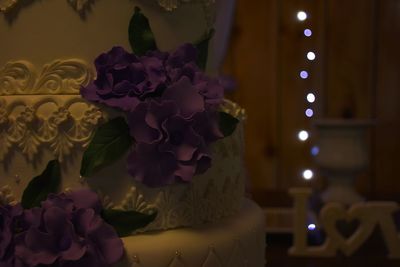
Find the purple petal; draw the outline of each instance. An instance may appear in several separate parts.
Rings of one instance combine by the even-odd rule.
[[[36,228],[31,228],[25,235],[21,235],[16,241],[17,243],[15,247],[15,255],[23,260],[27,264],[31,266],[35,266],[39,264],[52,264],[57,260],[58,256],[55,251],[54,244],[54,237],[50,234],[45,233],[41,232]]]
[[[102,209],[102,205],[100,200],[97,194],[91,190],[89,189],[79,189],[81,190],[77,190],[67,193],[67,196],[72,200],[74,204],[77,209],[93,209],[96,213],[100,213]]]
[[[85,236],[86,234],[90,233],[100,226],[103,223],[100,217],[96,215],[95,211],[91,209],[81,209],[76,212],[75,226],[77,231],[81,236]]]
[[[138,181],[150,187],[159,187],[163,185],[172,184],[175,180],[173,173],[177,167],[177,163],[175,158],[172,153],[163,152],[159,152],[157,144],[149,144],[139,143],[133,151],[129,155],[127,160],[128,172]]]
[[[178,168],[175,172],[175,175],[180,178],[183,182],[190,182],[195,173],[195,169],[196,170],[194,165],[187,165],[179,164]]]
[[[180,108],[180,113],[183,117],[188,118],[192,117],[195,113],[204,111],[204,99],[192,85],[190,81],[187,77],[182,77],[179,81],[167,88],[162,96],[163,100],[170,100],[175,102]]]
[[[124,253],[124,248],[122,240],[118,237],[114,229],[109,225],[104,223],[90,234],[90,239],[96,246],[106,263],[111,265],[119,261]]]
[[[172,65],[170,66],[178,67],[190,62],[196,62],[198,53],[196,48],[191,44],[185,44],[181,46],[173,53],[172,53],[168,59],[167,64]]]
[[[54,235],[61,234],[63,230],[67,227],[68,223],[69,217],[68,213],[64,210],[57,207],[51,207],[47,209],[46,209],[43,214],[43,220],[45,224],[46,229],[49,234]]]
[[[154,123],[149,125],[146,120],[146,117],[148,113],[148,103],[140,103],[134,111],[128,114],[128,122],[130,129],[130,135],[134,138],[136,142],[153,143],[161,139],[161,133],[156,124]]]

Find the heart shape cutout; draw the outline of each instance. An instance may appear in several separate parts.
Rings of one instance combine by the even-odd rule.
[[[336,203],[328,203],[321,211],[320,219],[325,231],[327,235],[327,243],[333,244],[346,255],[348,256],[352,254],[371,236],[376,224],[376,220],[371,220],[368,214],[368,207],[362,203],[353,205],[348,211],[342,204]],[[353,225],[353,229],[346,235],[346,233],[342,233],[340,229],[339,230],[336,223],[344,222],[349,225],[353,222],[357,222],[357,225]]]
[[[340,220],[336,221],[336,227],[338,231],[341,235],[347,239],[351,237],[356,231],[360,225],[360,221],[358,219],[355,219],[351,220]]]

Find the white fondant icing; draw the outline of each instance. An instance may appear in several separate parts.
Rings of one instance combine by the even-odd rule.
[[[73,57],[80,58],[91,64],[96,56],[116,45],[122,46],[130,50],[128,38],[128,26],[135,6],[140,6],[143,12],[149,19],[160,49],[167,51],[172,50],[183,43],[197,41],[211,28],[215,28],[215,34],[209,50],[208,71],[212,73],[218,73],[223,60],[229,38],[229,30],[234,12],[235,0],[176,0],[182,3],[172,12],[167,12],[157,4],[157,0],[121,0],[116,4],[115,0],[100,0],[96,1],[84,0],[68,0],[70,4],[63,0],[47,1],[33,1],[28,4],[18,4],[23,10],[14,16],[13,12],[9,12],[11,17],[0,21],[0,36],[7,36],[2,39],[2,51],[7,51],[7,53],[0,52],[0,66],[4,66],[8,62],[23,58],[37,66],[43,65],[56,58]],[[96,3],[87,19],[83,19],[75,14],[70,5],[81,14],[86,14],[92,2]],[[8,5],[12,0],[0,0],[0,8]]]
[[[168,265],[168,267],[185,267],[185,265],[182,261],[182,258],[180,252],[177,252],[171,263],[171,264]]]
[[[209,250],[209,252],[206,259],[202,265],[202,267],[222,267],[222,265],[221,261],[215,251],[214,247],[210,247]]]
[[[262,210],[255,205],[252,201],[244,200],[242,208],[238,214],[215,223],[191,228],[186,228],[157,232],[151,232],[129,237],[122,238],[126,249],[126,255],[123,261],[122,261],[114,267],[140,266],[145,267],[169,267],[173,266],[194,267],[261,267],[265,266],[265,240],[264,225],[265,219]],[[134,255],[140,264],[136,265],[133,261]],[[234,260],[238,262],[231,262]]]
[[[22,61],[8,62],[0,71],[0,95],[47,95],[78,94],[81,87],[87,85],[93,77],[91,70],[87,63],[82,60],[76,59],[70,59],[68,60],[57,60],[45,65],[41,70],[37,69],[34,65],[27,61]]]

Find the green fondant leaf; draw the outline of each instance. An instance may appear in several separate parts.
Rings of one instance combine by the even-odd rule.
[[[128,236],[134,231],[138,229],[142,228],[146,226],[150,223],[156,218],[157,214],[156,212],[152,214],[146,214],[135,211],[126,211],[114,209],[108,209],[102,211],[102,218],[109,224],[114,227],[114,228],[120,237]]]
[[[206,69],[208,57],[209,43],[215,32],[215,31],[216,30],[212,29],[208,32],[207,32],[201,40],[195,44],[196,49],[197,47],[198,53],[197,64],[200,68],[204,70]]]
[[[235,131],[236,127],[239,122],[239,120],[233,116],[229,114],[224,112],[220,112],[219,115],[219,127],[221,131],[225,137],[229,136]]]
[[[129,39],[132,50],[136,55],[144,55],[148,51],[157,50],[156,42],[148,20],[146,16],[142,13],[139,7],[135,7],[135,12],[131,19],[129,26]]]
[[[28,209],[40,206],[42,201],[46,200],[48,195],[51,193],[57,193],[59,190],[61,182],[61,176],[60,165],[57,159],[49,162],[46,168],[43,173],[36,177],[31,180],[24,192],[22,197],[21,204],[23,208]]]
[[[80,173],[83,177],[89,177],[98,170],[121,158],[128,150],[131,146],[133,141],[129,133],[129,128],[124,118],[122,116],[109,121],[103,125],[99,127],[95,133],[93,138],[83,156]]]

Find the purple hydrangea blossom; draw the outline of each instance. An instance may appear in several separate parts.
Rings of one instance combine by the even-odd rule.
[[[134,111],[128,115],[128,121],[131,131],[131,136],[136,140],[137,144],[130,154],[127,161],[128,166],[128,170],[132,176],[139,181],[151,187],[156,187],[180,181],[189,182],[195,174],[202,173],[210,167],[211,161],[211,157],[208,148],[208,144],[223,137],[216,124],[216,120],[210,119],[206,112],[202,111],[190,116],[184,116],[178,107],[179,101],[163,100],[158,101],[152,100],[141,104]]]
[[[155,92],[165,84],[166,77],[163,65],[163,57],[159,54],[154,54],[138,57],[125,51],[122,47],[114,47],[111,51],[100,55],[95,61],[95,65],[97,73],[97,78],[86,87],[82,87],[81,92],[82,96],[89,101],[101,103],[111,107],[118,108],[127,111],[134,109],[136,105],[149,95]]]
[[[211,166],[211,157],[207,147],[212,143],[223,137],[218,127],[218,121],[217,110],[223,101],[224,93],[224,87],[218,78],[212,78],[206,75],[196,64],[198,53],[196,48],[190,44],[184,44],[172,53],[163,53],[159,51],[152,51],[141,57],[130,54],[120,47],[113,48],[110,52],[101,55],[95,62],[98,75],[96,80],[87,87],[82,89],[82,96],[90,101],[102,103],[112,107],[117,107],[127,112],[127,117],[131,136],[137,142],[128,157],[127,163],[129,173],[136,179],[149,186],[155,187],[180,181],[189,182],[195,174],[202,173]]]
[[[47,265],[64,267],[97,266],[109,266],[120,260],[123,254],[123,243],[113,228],[102,220],[99,214],[101,210],[101,204],[96,194],[89,190],[81,190],[76,192],[49,195],[46,201],[42,202],[41,207],[34,208],[21,212],[18,223],[13,225],[9,223],[3,225],[8,230],[2,231],[7,239],[0,239],[0,248],[8,246],[12,256],[7,259],[0,257],[0,267],[23,266],[29,267]],[[4,215],[1,207],[0,219],[9,222],[10,214]],[[10,241],[10,231],[12,236]]]
[[[196,48],[190,44],[185,44],[172,53],[165,53],[158,51],[150,51],[146,55],[139,57],[127,52],[121,47],[114,47],[109,52],[101,54],[95,61],[95,65],[97,73],[97,78],[87,86],[81,89],[82,96],[89,101],[104,104],[111,107],[121,109],[125,111],[130,111],[134,110],[136,106],[147,98],[162,95],[165,89],[180,81],[182,77],[188,78],[192,84],[206,99],[206,102],[211,99],[213,103],[221,103],[223,96],[223,86],[215,79],[210,78],[201,71],[196,64],[197,52]]]

